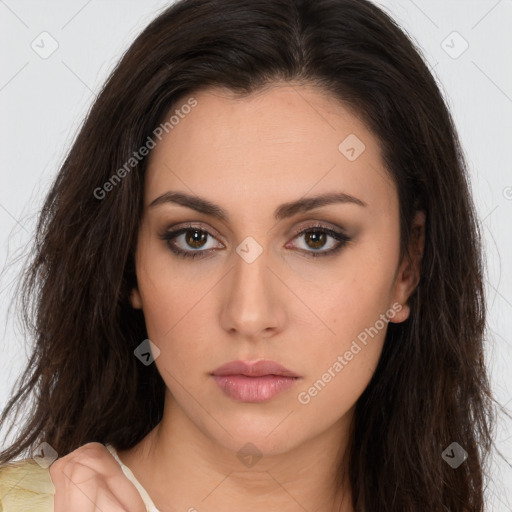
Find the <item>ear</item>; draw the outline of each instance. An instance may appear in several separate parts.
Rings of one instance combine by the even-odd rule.
[[[420,272],[422,256],[424,251],[425,239],[425,229],[426,215],[424,211],[418,211],[414,218],[408,252],[404,257],[396,276],[395,280],[393,298],[392,304],[400,304],[401,308],[390,321],[396,323],[400,323],[404,321],[409,317],[410,311],[410,306],[406,303],[420,281]]]
[[[132,289],[130,296],[130,300],[131,304],[134,309],[142,309],[142,302],[140,294],[137,288],[136,287]]]

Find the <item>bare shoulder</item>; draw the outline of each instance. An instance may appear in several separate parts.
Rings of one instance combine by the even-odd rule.
[[[46,512],[53,512],[54,508],[54,497],[55,489],[50,475],[49,468],[42,467],[34,460],[30,458],[18,461],[14,461],[0,467],[0,512],[25,512],[29,511]]]

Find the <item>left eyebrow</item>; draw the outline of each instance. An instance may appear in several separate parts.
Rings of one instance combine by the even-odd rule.
[[[368,206],[365,202],[351,195],[341,192],[334,192],[307,198],[303,198],[290,202],[281,204],[274,212],[274,217],[276,221],[282,220],[304,212],[332,204],[338,203],[347,204],[354,204],[364,207]],[[204,198],[180,192],[175,192],[169,191],[154,199],[149,205],[150,208],[167,203],[174,203],[213,217],[225,222],[229,222],[229,215],[227,211],[221,207]]]

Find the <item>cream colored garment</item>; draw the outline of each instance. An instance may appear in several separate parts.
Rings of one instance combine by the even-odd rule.
[[[133,472],[126,466],[122,462],[119,458],[115,449],[112,445],[107,444],[106,447],[109,450],[120,465],[124,473],[130,481],[134,484],[142,498],[147,509],[147,512],[160,512],[153,503],[147,492],[139,482],[133,474]]]
[[[54,512],[54,499],[55,489],[48,468],[41,467],[34,459],[29,458],[19,461],[15,461],[0,467],[0,512]],[[121,462],[114,447],[107,443],[106,447],[120,465],[124,473],[137,489],[146,507],[147,512],[159,512],[146,491],[135,477],[130,469]]]

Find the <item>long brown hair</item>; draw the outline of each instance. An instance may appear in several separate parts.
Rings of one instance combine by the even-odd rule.
[[[129,304],[129,292],[136,283],[134,252],[141,213],[146,157],[137,163],[106,193],[95,193],[142,147],[172,107],[198,89],[218,84],[245,96],[275,81],[315,84],[357,112],[380,141],[384,163],[397,184],[400,208],[401,254],[406,255],[413,217],[418,208],[427,212],[426,237],[419,285],[410,298],[411,316],[401,324],[389,324],[381,359],[372,380],[357,403],[350,454],[350,475],[355,511],[482,511],[484,464],[492,442],[493,410],[483,353],[485,318],[481,233],[469,189],[466,164],[451,116],[419,49],[384,11],[366,0],[182,0],[166,9],[136,39],[109,78],[90,111],[41,209],[32,256],[23,274],[18,297],[23,320],[36,343],[28,365],[2,415],[1,423],[34,393],[37,400],[15,442],[0,454],[2,463],[45,440],[62,456],[88,442],[111,443],[120,450],[133,447],[162,419],[165,385],[154,365],[141,365],[132,352],[147,336],[143,315]],[[442,451],[455,441],[469,454],[466,461],[455,469],[443,460]]]

